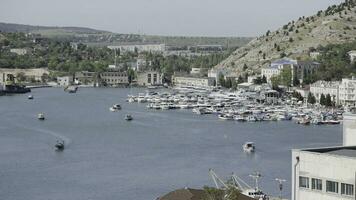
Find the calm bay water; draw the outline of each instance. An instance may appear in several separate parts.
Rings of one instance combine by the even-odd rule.
[[[219,121],[215,115],[198,116],[187,110],[161,111],[147,110],[144,104],[130,104],[125,102],[128,93],[136,94],[143,89],[112,89],[82,88],[75,94],[69,94],[58,88],[33,89],[34,100],[28,100],[26,95],[0,96],[0,199],[13,200],[66,200],[71,199],[80,200],[97,199],[104,200],[125,199],[140,200],[152,200],[165,193],[179,188],[188,187],[199,188],[205,185],[214,186],[208,172],[209,168],[213,168],[223,179],[230,175],[233,171],[253,186],[253,182],[247,175],[257,170],[262,173],[261,185],[266,193],[278,194],[277,183],[273,180],[277,177],[287,179],[284,195],[290,197],[291,162],[290,149],[295,148],[337,145],[342,144],[342,126],[301,126],[291,122],[242,123],[227,121]],[[242,153],[242,144],[247,141],[255,141],[258,150],[253,157]],[[53,146],[58,139],[64,140],[67,145],[63,152],[55,152]],[[115,103],[120,103],[124,109],[116,113],[109,112],[109,107]],[[36,117],[38,112],[45,112],[47,120],[39,122]],[[132,122],[126,122],[123,117],[129,113],[135,118]]]

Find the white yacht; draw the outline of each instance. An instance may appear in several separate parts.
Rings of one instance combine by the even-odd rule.
[[[110,111],[115,112],[119,110],[121,110],[121,106],[118,104],[114,104],[111,108],[110,106]]]
[[[246,142],[243,146],[244,153],[245,152],[250,153],[255,151],[255,146],[254,142]]]

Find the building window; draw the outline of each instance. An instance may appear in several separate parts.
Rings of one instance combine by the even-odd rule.
[[[319,179],[312,178],[312,189],[315,190],[322,190],[322,181],[323,180]]]
[[[329,192],[338,193],[338,182],[330,181],[326,181],[326,192]]]
[[[341,183],[341,194],[344,195],[353,196],[354,194],[354,185],[351,184]]]
[[[299,178],[299,187],[304,188],[309,188],[309,178],[301,176]]]

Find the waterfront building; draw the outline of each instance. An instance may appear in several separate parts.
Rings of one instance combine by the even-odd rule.
[[[346,200],[355,199],[356,171],[356,112],[345,113],[343,127],[344,131],[343,140],[343,146],[318,148],[298,149],[292,150],[292,200]]]
[[[204,77],[196,77],[187,75],[183,76],[175,76],[175,74],[172,78],[172,84],[178,87],[185,87],[200,88],[207,89],[212,88],[215,84],[215,80],[214,78]]]
[[[264,102],[268,104],[277,104],[278,102],[279,95],[278,91],[274,90],[266,90],[268,91],[263,91],[261,92],[261,96]]]
[[[312,93],[315,97],[317,102],[320,103],[320,100],[321,94],[327,95],[328,93],[331,97],[331,100],[337,104],[335,105],[339,105],[339,90],[340,82],[336,81],[324,81],[320,80],[322,81],[318,81],[310,85],[310,93]]]
[[[339,87],[339,103],[345,106],[356,106],[356,78],[354,77],[350,78],[352,79],[344,78],[343,78]]]
[[[112,86],[125,85],[129,84],[128,75],[126,71],[122,71],[114,69],[111,69],[104,72],[100,73],[100,78],[103,83],[108,86]]]
[[[355,62],[356,58],[356,50],[351,50],[353,51],[349,51],[348,54],[350,58],[350,62],[352,63]]]
[[[24,48],[13,48],[9,50],[11,51],[9,52],[14,53],[18,55],[26,55],[28,52],[28,50]]]
[[[292,83],[294,83],[297,78],[299,82],[302,83],[307,76],[313,74],[315,71],[320,65],[319,63],[312,61],[300,61],[287,58],[285,58],[278,60],[274,61],[267,67],[261,69],[261,75],[266,77],[267,82],[271,84],[271,78],[275,76],[277,76],[283,71],[281,70],[288,69],[288,67],[291,71]]]
[[[122,52],[157,52],[161,53],[165,51],[165,44],[122,44],[124,45],[108,46],[109,49],[119,49],[121,53]]]
[[[148,70],[149,71],[142,72],[138,72],[137,75],[137,84],[143,86],[158,85],[162,85],[163,83],[163,74],[158,71]]]
[[[73,82],[73,77],[71,76],[64,76],[60,77],[57,77],[57,85],[60,86],[64,87],[67,86],[71,85]]]
[[[0,84],[4,84],[4,83],[6,80],[7,75],[13,75],[16,79],[16,77],[19,78],[19,76],[23,76],[22,78],[26,80],[24,81],[33,81],[42,82],[44,78],[44,77],[49,75],[49,70],[46,68],[42,68],[24,69],[14,69],[0,68]]]
[[[226,76],[228,74],[228,70],[223,68],[213,68],[209,70],[208,73],[208,77],[210,78],[214,78],[217,84],[219,81],[219,77],[222,76]]]
[[[82,71],[80,72],[76,72],[75,74],[74,83],[77,84],[88,85],[92,85],[94,86],[97,80],[97,73],[93,72],[86,71]]]

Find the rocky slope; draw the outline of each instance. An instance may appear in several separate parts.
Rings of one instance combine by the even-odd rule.
[[[217,68],[229,68],[232,74],[251,73],[252,71],[259,72],[261,67],[268,65],[273,60],[286,56],[293,58],[301,58],[308,59],[309,51],[314,48],[332,43],[342,43],[356,40],[356,0],[349,0],[339,5],[330,6],[326,11],[320,11],[315,15],[307,17],[301,17],[296,21],[290,22],[277,30],[272,32],[268,31],[264,35],[254,39],[245,46],[236,50],[234,53],[216,67]]]

